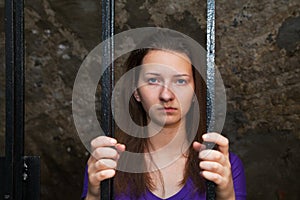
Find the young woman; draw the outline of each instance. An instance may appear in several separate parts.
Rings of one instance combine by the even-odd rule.
[[[127,82],[124,88],[135,87],[134,92],[130,96],[129,106],[130,118],[139,126],[146,127],[140,137],[131,135],[120,129],[116,133],[116,139],[103,136],[94,139],[91,143],[92,152],[88,162],[85,178],[83,197],[88,200],[95,199],[100,199],[100,182],[106,179],[114,177],[115,191],[115,199],[151,199],[157,200],[162,199],[176,200],[181,199],[205,199],[205,179],[212,181],[216,184],[216,196],[218,200],[225,199],[246,199],[246,193],[245,178],[242,163],[237,156],[229,152],[229,140],[218,133],[205,133],[206,128],[205,113],[205,84],[199,73],[195,69],[192,64],[193,58],[188,46],[179,34],[171,35],[162,31],[144,41],[147,47],[133,51],[126,62],[127,72],[135,68],[133,79]],[[129,165],[131,159],[121,159],[125,150],[130,152],[139,153],[145,155],[138,166],[145,170],[139,173],[124,172],[116,169],[122,160]],[[217,150],[205,149],[203,142],[214,142],[217,146]],[[123,101],[124,107],[128,106],[128,102]],[[165,163],[171,158],[172,162]],[[126,94],[120,96],[125,98]],[[165,150],[159,151],[167,146]]]

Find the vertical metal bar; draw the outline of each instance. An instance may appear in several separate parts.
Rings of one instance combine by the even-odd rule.
[[[101,86],[101,126],[106,135],[112,137],[114,136],[114,122],[112,114],[111,97],[113,89],[114,79],[114,66],[113,62],[114,42],[113,38],[114,32],[114,0],[102,0],[102,41],[106,40],[103,51],[102,60],[102,66],[109,66],[106,71],[102,77]],[[108,179],[101,182],[100,191],[101,196],[101,200],[114,200],[113,183],[113,179]]]
[[[23,196],[23,183],[22,179],[23,167],[24,143],[24,51],[23,42],[24,38],[23,36],[24,32],[23,13],[23,0],[5,0],[5,29],[6,75],[6,139],[5,162],[5,178],[4,199],[10,199],[21,200]]]
[[[4,171],[5,169],[4,178],[5,183],[4,186],[4,195],[3,199],[12,199],[13,197],[13,156],[14,150],[13,152],[14,140],[14,95],[14,63],[15,65],[14,56],[14,2],[10,0],[6,0],[5,3],[5,48],[6,70],[6,125],[5,129],[6,133],[5,140],[5,166]]]
[[[14,127],[15,125],[14,159],[14,188],[15,200],[23,200],[23,181],[22,179],[24,162],[23,158],[24,154],[24,24],[23,19],[24,17],[23,12],[24,4],[24,0],[14,0],[15,2],[14,6],[15,12],[15,67],[14,65],[15,71],[14,77],[15,81],[15,110],[14,117],[15,115],[15,120]]]
[[[24,157],[24,85],[24,0],[5,0],[5,42],[6,64],[6,133],[5,137],[6,141],[5,150],[5,158],[0,159],[1,176],[0,199],[27,200],[34,200],[39,199],[40,190],[39,183],[39,169],[40,171],[39,157]]]
[[[215,1],[213,0],[207,0],[207,74],[206,72],[207,79],[207,83],[206,81],[207,87],[207,132],[211,132],[214,131],[215,115],[215,110],[214,112],[215,104],[215,66],[214,62],[215,56]],[[215,185],[212,181],[208,181],[206,182],[207,190],[206,199],[209,200],[213,200],[216,198],[215,189]],[[212,149],[214,145],[213,143],[208,143],[204,144],[209,147],[208,148]]]

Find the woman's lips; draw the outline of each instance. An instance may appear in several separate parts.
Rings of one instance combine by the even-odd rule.
[[[165,107],[158,109],[161,110],[165,112],[169,113],[177,111],[177,108],[171,107]]]

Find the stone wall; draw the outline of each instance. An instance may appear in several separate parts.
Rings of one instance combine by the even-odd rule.
[[[300,60],[300,2],[296,0],[226,0],[219,0],[216,4],[216,62],[222,75],[227,94],[227,117],[223,133],[230,138],[232,151],[239,155],[244,163],[247,179],[248,199],[299,199],[300,172],[298,165],[300,149],[300,108],[299,104],[300,94],[299,72]],[[80,195],[84,168],[88,155],[80,141],[73,124],[71,105],[71,96],[74,79],[81,63],[90,50],[100,42],[101,24],[100,2],[96,0],[25,0],[26,74],[26,155],[40,155],[42,163],[42,199],[78,199]],[[166,0],[162,1],[154,0],[117,0],[116,5],[116,32],[144,26],[161,26],[179,31],[192,37],[201,43],[205,35],[203,31],[206,26],[205,12],[206,2],[201,0],[178,1]],[[1,84],[0,99],[1,130],[0,135],[0,155],[4,154],[4,90],[4,16],[3,12],[4,0],[0,0],[0,38],[0,56],[1,60],[0,77]]]

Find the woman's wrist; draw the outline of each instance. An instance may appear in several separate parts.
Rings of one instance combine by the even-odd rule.
[[[85,199],[86,200],[99,200],[100,199],[100,195],[96,195],[90,194],[88,193]]]
[[[215,195],[218,197],[215,199],[220,200],[235,200],[235,196],[234,191],[233,192],[225,194],[217,195],[219,194]]]
[[[86,198],[84,199],[87,200],[99,200],[100,198],[100,188],[98,187],[91,187],[89,186]]]
[[[235,200],[235,194],[233,186],[231,187],[229,187],[225,189],[219,190],[218,189],[217,187],[216,196],[217,198],[215,199],[220,200]]]

